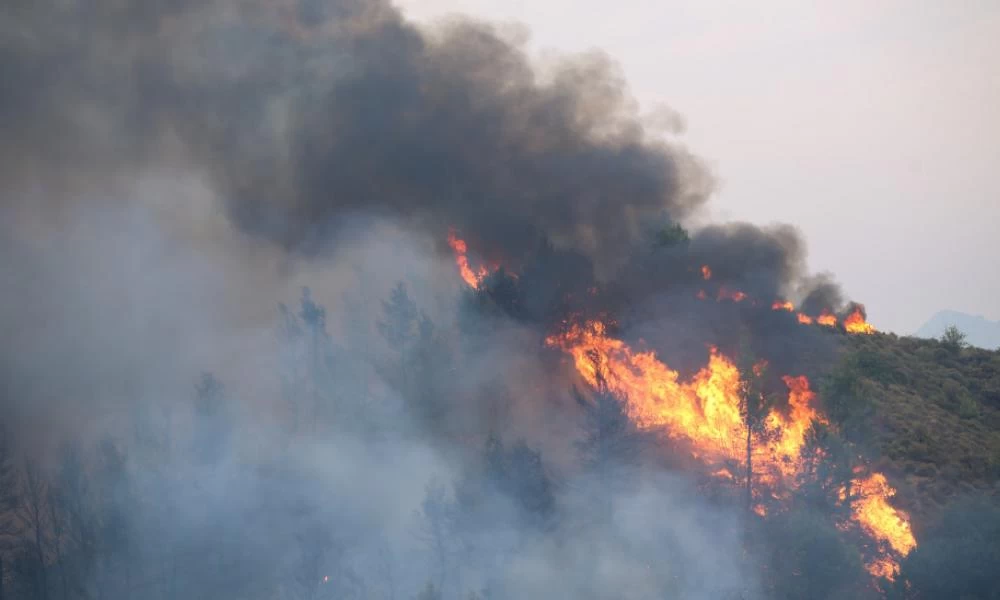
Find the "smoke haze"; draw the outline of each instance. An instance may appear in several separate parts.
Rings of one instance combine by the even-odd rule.
[[[6,283],[0,305],[3,422],[18,456],[35,456],[54,477],[64,477],[74,453],[94,478],[115,476],[123,491],[113,498],[130,532],[107,567],[78,564],[79,585],[113,599],[137,597],[131,572],[151,581],[143,597],[411,598],[430,580],[449,598],[488,588],[502,598],[648,597],[668,591],[689,599],[758,592],[740,557],[741,513],[700,499],[697,482],[643,457],[633,486],[596,483],[576,459],[584,410],[571,395],[572,375],[539,341],[547,329],[574,311],[616,313],[628,339],[642,339],[687,373],[706,360],[706,340],[734,349],[742,322],[749,322],[761,351],[786,372],[805,362],[803,351],[831,352],[828,340],[773,313],[698,301],[694,293],[705,286],[731,286],[765,302],[789,296],[813,312],[845,308],[835,283],[805,273],[805,246],[792,226],[706,225],[675,245],[651,243],[658,232],[696,221],[713,188],[712,175],[686,148],[646,132],[613,61],[598,53],[532,66],[517,38],[504,29],[461,18],[425,30],[405,21],[392,5],[379,1],[125,3],[108,1],[10,3],[0,11],[0,163],[0,276]],[[527,296],[486,316],[470,307],[445,240],[458,230],[479,258],[519,274]],[[527,493],[519,480],[487,499],[479,449],[497,436],[492,455],[533,472]],[[208,418],[191,408],[203,371],[224,383],[225,410]],[[590,499],[605,498],[611,516],[594,519]],[[399,312],[410,314],[402,329],[392,329]],[[712,281],[702,279],[700,265],[711,265]],[[539,496],[552,507],[525,506]],[[209,384],[198,397],[216,398]],[[194,459],[214,447],[212,460]]]

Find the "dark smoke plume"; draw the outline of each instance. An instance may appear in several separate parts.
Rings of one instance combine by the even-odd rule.
[[[506,41],[489,26],[461,21],[428,33],[419,32],[386,3],[339,1],[331,3],[212,2],[138,8],[106,2],[8,8],[0,69],[5,81],[18,82],[5,93],[1,112],[10,120],[3,146],[8,178],[40,166],[86,170],[99,166],[113,169],[168,156],[206,169],[234,221],[244,229],[304,254],[326,251],[343,216],[360,211],[406,218],[441,235],[447,226],[457,227],[483,252],[517,261],[541,234],[586,253],[603,266],[616,264],[647,221],[684,218],[704,202],[711,187],[709,178],[691,155],[645,135],[619,75],[607,58],[598,54],[567,61],[545,74],[531,68],[522,48]]]
[[[694,214],[712,192],[712,179],[704,167],[681,147],[646,133],[619,72],[606,56],[593,54],[566,60],[546,71],[531,66],[523,48],[488,25],[457,19],[430,31],[419,31],[386,2],[353,0],[281,2],[218,0],[206,3],[25,3],[6,6],[0,61],[0,74],[10,83],[0,100],[5,133],[1,148],[4,189],[62,188],[108,183],[142,165],[181,165],[205,176],[234,224],[295,254],[314,256],[333,251],[357,214],[398,218],[443,240],[449,227],[457,228],[481,256],[519,268],[544,240],[589,259],[600,279],[611,279],[655,227],[683,221]],[[712,265],[719,279],[770,296],[786,289],[802,275],[803,248],[795,232],[743,226],[710,228],[697,235],[683,268],[698,260]],[[676,273],[661,272],[645,286],[661,286]],[[840,299],[824,287],[823,298]],[[67,196],[47,189],[47,197]]]

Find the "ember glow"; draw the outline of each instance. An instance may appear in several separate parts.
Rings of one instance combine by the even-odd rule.
[[[480,266],[479,269],[474,271],[471,267],[467,256],[468,248],[467,243],[462,239],[458,238],[454,230],[450,230],[448,237],[448,243],[452,250],[455,256],[455,261],[462,278],[470,287],[477,288],[482,280],[488,275],[489,271],[485,266]]]
[[[747,298],[747,294],[738,290],[729,290],[728,288],[722,287],[718,293],[717,300],[731,300],[735,302],[741,302]]]
[[[794,304],[789,301],[775,301],[772,305],[772,310],[782,310],[790,312],[794,311]]]
[[[874,327],[867,322],[860,308],[856,308],[844,319],[844,325],[845,329],[848,333],[859,334],[872,334],[876,331]]]
[[[712,272],[709,266],[705,265],[701,266],[701,271],[703,279],[708,280],[712,277]]]

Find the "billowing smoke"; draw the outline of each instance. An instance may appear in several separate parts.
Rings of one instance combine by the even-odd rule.
[[[573,396],[566,368],[541,347],[540,333],[575,312],[616,315],[626,336],[641,337],[684,371],[704,362],[705,339],[735,345],[740,323],[749,323],[760,352],[782,368],[830,346],[817,330],[797,327],[780,313],[698,300],[696,291],[735,289],[766,302],[792,296],[813,311],[842,308],[835,284],[806,277],[803,244],[793,228],[731,224],[684,231],[714,189],[710,172],[681,146],[648,133],[615,65],[600,54],[569,58],[544,68],[531,64],[520,41],[487,24],[459,19],[422,31],[381,0],[150,2],[11,2],[0,12],[0,181],[0,276],[7,283],[0,305],[0,411],[18,464],[33,457],[53,490],[50,505],[71,515],[66,522],[44,521],[46,580],[19,545],[0,546],[24,597],[60,586],[61,597],[410,598],[429,580],[450,599],[483,589],[511,598],[645,597],[667,593],[689,598],[752,597],[758,587],[740,555],[742,513],[704,503],[691,479],[669,474],[648,454],[622,461],[644,475],[612,490],[578,459],[588,409]],[[462,293],[445,240],[457,230],[480,259],[517,274],[516,282],[501,272],[481,294]]]
[[[150,164],[179,164],[205,174],[233,222],[246,231],[301,254],[314,255],[335,249],[352,214],[399,217],[443,240],[447,227],[456,227],[482,255],[518,266],[543,238],[588,257],[602,278],[609,278],[653,227],[683,221],[703,205],[713,188],[710,174],[684,148],[646,133],[618,71],[605,55],[588,55],[565,60],[544,70],[531,66],[522,47],[489,25],[455,20],[427,33],[404,21],[395,9],[381,1],[266,2],[219,1],[140,9],[106,1],[84,6],[73,3],[9,10],[2,68],[5,80],[18,82],[4,98],[10,133],[3,139],[6,177],[38,185],[39,170],[59,169],[59,181],[76,172],[85,180]],[[793,231],[766,232],[744,225],[734,230],[708,229],[692,251],[724,274],[751,281],[763,276],[773,286],[801,275],[802,246]]]

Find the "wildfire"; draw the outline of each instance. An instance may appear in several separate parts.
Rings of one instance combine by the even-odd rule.
[[[804,376],[795,377],[785,375],[783,380],[789,391],[788,400],[789,409],[787,415],[773,410],[766,419],[767,424],[773,429],[779,429],[781,434],[775,443],[779,445],[779,455],[797,460],[808,430],[813,422],[827,423],[825,417],[818,413],[814,407],[815,393],[811,390],[808,378]],[[786,465],[785,474],[793,474],[800,465],[789,461]]]
[[[572,356],[577,371],[592,386],[598,386],[598,370],[609,390],[626,399],[629,416],[641,429],[662,428],[669,436],[689,441],[697,455],[707,461],[744,458],[746,430],[740,408],[741,383],[739,370],[733,362],[712,347],[707,364],[688,381],[681,381],[679,373],[657,359],[653,351],[635,352],[620,340],[607,336],[603,323],[592,321],[582,325],[574,325],[565,333],[547,338],[547,344],[560,348]],[[778,434],[758,444],[759,450],[753,455],[763,477],[795,474],[806,431],[813,419],[823,419],[812,406],[814,397],[806,377],[785,377],[789,391],[787,414],[773,409],[766,418],[767,424]]]
[[[466,242],[462,239],[458,238],[454,230],[450,230],[448,236],[448,243],[455,255],[455,261],[462,278],[470,287],[477,288],[481,282],[489,273],[488,269],[484,266],[480,266],[478,270],[474,271],[470,266],[467,255],[468,249]]]
[[[800,312],[795,312],[795,305],[789,300],[775,300],[771,305],[771,309],[777,311],[785,311],[795,313],[798,323],[808,325],[817,324],[828,327],[836,327],[838,323],[837,316],[828,310],[824,310],[816,318]],[[875,328],[867,323],[861,307],[855,307],[853,311],[843,320],[844,331],[851,334],[871,334],[876,332]],[[736,302],[742,302],[748,298],[747,294],[739,290],[733,290],[721,285],[716,296],[716,301],[729,300]],[[712,270],[704,264],[701,268],[703,277],[706,281],[712,277]],[[696,295],[699,300],[706,300],[708,296],[704,290],[699,290]],[[757,301],[752,299],[752,304],[756,307]]]
[[[831,313],[825,311],[816,318],[816,322],[821,325],[829,327],[835,327],[837,324],[837,320],[836,316]]]
[[[738,290],[730,290],[724,287],[720,287],[718,294],[717,299],[722,300],[727,299],[736,302],[741,302],[747,298],[747,294]]]
[[[852,334],[872,334],[876,332],[875,328],[866,321],[863,310],[860,306],[856,306],[853,310],[842,322],[845,332]],[[828,311],[823,311],[818,317],[814,318],[803,313],[796,313],[798,322],[807,325],[815,323],[829,327],[835,327],[838,321],[836,316]],[[771,306],[772,310],[779,310],[791,312],[795,311],[794,304],[790,301],[775,300]]]
[[[888,550],[905,558],[917,545],[906,515],[889,504],[888,499],[895,495],[896,491],[888,482],[883,474],[876,472],[861,480],[854,481],[852,487],[854,498],[852,502],[852,519],[870,536],[880,543],[880,555],[866,566],[873,576],[882,577],[893,580],[899,569],[898,563]],[[846,498],[846,494],[843,490],[840,495],[842,500]]]
[[[738,367],[712,346],[707,364],[686,381],[680,379],[680,374],[658,359],[653,351],[635,351],[621,340],[608,336],[603,322],[591,321],[576,325],[546,338],[546,345],[559,348],[571,356],[578,374],[592,387],[606,386],[609,391],[624,399],[629,417],[640,428],[662,430],[666,435],[690,443],[692,455],[716,470],[711,475],[736,483],[738,474],[730,465],[746,465],[747,429],[740,406],[744,387]],[[783,376],[788,393],[786,410],[772,409],[764,419],[765,434],[753,434],[754,448],[752,455],[755,480],[769,485],[771,497],[778,498],[776,487],[780,482],[791,486],[803,463],[799,458],[812,422],[828,423],[815,407],[815,395],[806,376]],[[893,580],[899,571],[898,557],[905,557],[917,545],[906,516],[887,502],[896,492],[880,472],[852,483],[851,521],[878,543],[878,554],[865,565],[871,575]],[[485,265],[474,271],[468,262],[466,242],[451,231],[447,238],[462,278],[469,285],[477,288],[490,271]],[[797,311],[791,302],[778,300],[770,308],[794,313],[799,323],[837,327],[838,318],[826,309],[816,318]],[[866,322],[862,309],[857,306],[842,322],[847,333],[873,334],[876,329]],[[740,302],[748,298],[744,292],[720,287],[717,298]],[[764,518],[768,513],[768,508],[755,497],[752,510]],[[705,281],[712,277],[711,269],[705,264],[700,270]],[[849,501],[847,490],[841,490],[841,502]],[[706,291],[699,290],[696,297],[707,300]]]
[[[660,428],[670,437],[683,439],[691,443],[694,456],[710,464],[726,460],[745,465],[746,430],[740,408],[741,383],[739,370],[731,360],[712,347],[707,364],[687,381],[681,381],[679,373],[660,361],[652,351],[634,352],[624,341],[608,336],[603,322],[592,321],[582,325],[573,325],[565,333],[549,336],[545,342],[566,352],[573,358],[577,372],[592,386],[597,387],[602,383],[612,392],[625,399],[627,412],[636,425],[645,429]],[[802,466],[800,455],[812,422],[828,423],[815,407],[815,395],[806,376],[784,376],[783,380],[789,391],[787,411],[771,410],[765,419],[766,429],[773,434],[756,440],[757,449],[752,455],[757,479],[773,487],[780,479],[789,483]],[[896,493],[880,472],[853,484],[852,520],[879,544],[880,554],[866,566],[873,576],[893,579],[899,568],[896,556],[905,556],[917,545],[906,516],[889,504],[887,499]],[[725,469],[716,469],[712,476],[733,481],[733,473]],[[767,516],[767,506],[757,503],[752,508],[759,516]],[[841,501],[847,500],[846,491],[841,492]]]
[[[873,326],[867,323],[860,307],[856,307],[843,321],[846,332],[856,334],[872,334],[876,331]]]

